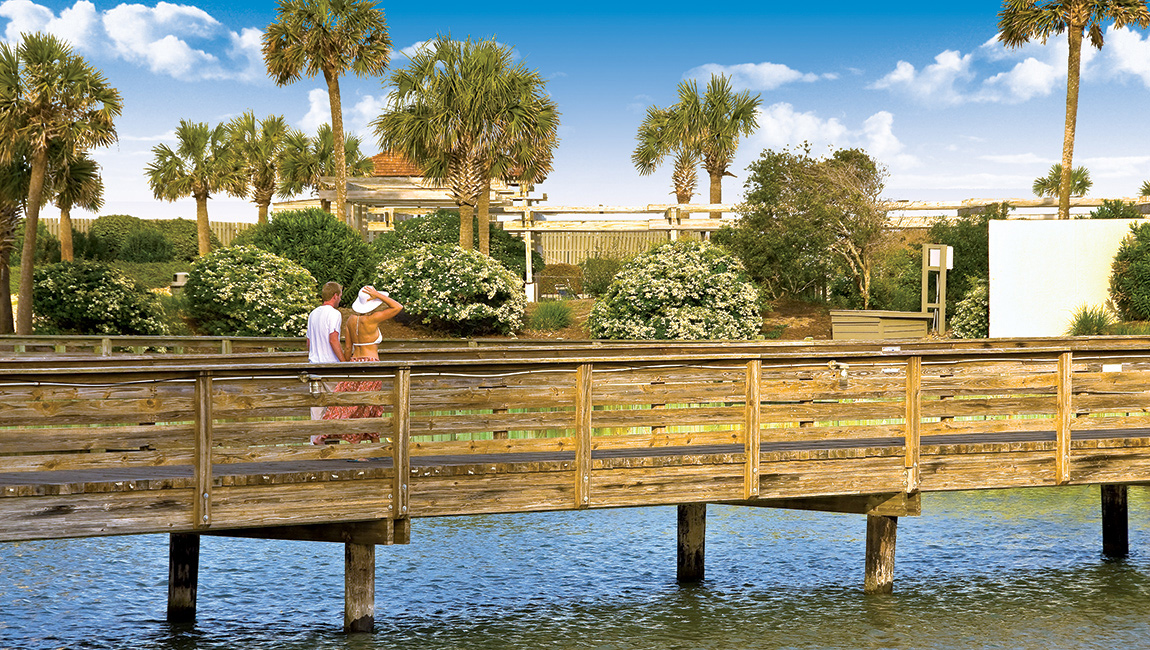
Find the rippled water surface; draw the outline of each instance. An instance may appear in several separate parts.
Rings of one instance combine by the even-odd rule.
[[[342,634],[343,548],[338,544],[202,538],[197,624],[185,626],[166,625],[167,535],[0,544],[0,648],[294,649],[471,648],[719,649],[768,648],[1116,649],[1150,648],[1150,488],[1130,487],[1130,558],[1117,562],[1102,558],[1098,487],[925,495],[922,517],[899,519],[894,596],[862,595],[865,516],[709,506],[705,583],[685,588],[675,584],[675,509],[659,508],[414,520],[411,545],[377,548],[376,633]]]

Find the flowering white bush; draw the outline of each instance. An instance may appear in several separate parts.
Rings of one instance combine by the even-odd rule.
[[[956,304],[955,313],[951,321],[951,332],[954,337],[964,339],[987,338],[989,329],[989,294],[987,281],[981,279],[974,282],[961,300]]]
[[[101,263],[82,261],[58,263],[36,269],[33,278],[33,309],[37,331],[49,333],[130,335],[167,335],[169,331],[163,316],[163,308],[156,296],[116,269]]]
[[[251,246],[235,246],[216,250],[194,262],[183,290],[189,312],[208,334],[224,336],[303,336],[306,331],[307,315],[316,305],[315,280],[305,268],[291,261]]]
[[[418,321],[433,328],[465,336],[500,333],[507,334],[522,328],[526,304],[523,282],[517,275],[492,258],[475,251],[466,251],[455,246],[434,245],[416,248],[386,259],[378,266],[375,288],[391,292],[404,306],[405,311]]]
[[[592,338],[624,339],[682,339],[705,340],[754,338],[760,331],[762,322],[757,291],[737,258],[706,242],[681,240],[657,248],[630,261],[616,276],[603,298],[595,304],[586,323]]]

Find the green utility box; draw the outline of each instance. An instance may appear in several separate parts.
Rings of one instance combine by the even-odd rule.
[[[832,310],[830,314],[832,323],[832,339],[837,340],[869,340],[923,338],[927,335],[935,315],[929,313],[873,310]]]

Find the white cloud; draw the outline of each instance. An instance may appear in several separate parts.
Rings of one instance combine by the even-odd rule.
[[[1001,164],[1022,165],[1048,165],[1058,161],[1051,159],[1041,157],[1033,153],[1023,153],[1021,154],[987,155],[979,156],[979,159]]]
[[[1125,28],[1109,30],[1106,36],[1106,43],[1103,50],[1109,69],[1116,75],[1131,75],[1139,78],[1146,87],[1150,88],[1150,36],[1143,38],[1138,32]]]
[[[890,90],[906,94],[923,103],[939,103],[947,105],[954,105],[964,101],[963,95],[956,86],[969,81],[973,76],[971,65],[973,58],[971,54],[962,55],[959,51],[946,50],[935,57],[935,63],[928,65],[919,72],[911,62],[899,61],[895,69],[871,85],[870,88]]]
[[[1012,190],[1021,187],[1029,188],[1033,181],[1033,176],[1017,175],[1010,175],[988,172],[961,174],[946,173],[934,174],[912,174],[892,173],[886,184],[888,189],[911,190]]]
[[[375,144],[375,135],[369,124],[386,110],[388,98],[384,96],[363,95],[353,104],[343,104],[344,131],[358,135],[363,140],[364,148],[370,149]],[[322,124],[330,124],[330,105],[328,92],[318,87],[308,92],[308,111],[297,123],[302,130],[310,134],[315,133]]]
[[[1143,171],[1150,162],[1150,156],[1117,156],[1113,157],[1086,157],[1075,160],[1075,166],[1081,165],[1086,167],[1090,172],[1093,179],[1106,178],[1112,178],[1141,177]]]
[[[836,118],[822,118],[813,112],[797,112],[790,103],[777,103],[759,111],[759,128],[751,138],[751,143],[755,149],[766,148],[776,149],[799,146],[808,142],[816,152],[825,147],[838,148],[861,147],[882,163],[895,168],[908,168],[916,166],[920,163],[914,156],[904,153],[904,146],[893,133],[893,114],[882,110],[868,118],[859,129],[851,129]]]
[[[304,116],[298,123],[299,127],[307,133],[315,133],[321,125],[326,123],[330,124],[330,107],[329,96],[326,90],[319,89],[312,89],[308,94],[309,109]]]
[[[1015,65],[1010,71],[997,74],[983,82],[984,92],[978,97],[982,101],[992,101],[996,99],[1009,103],[1023,102],[1037,96],[1045,96],[1051,94],[1057,82],[1065,77],[1065,65],[1060,68],[1030,57]]]
[[[245,28],[239,33],[229,30],[204,10],[193,6],[159,2],[154,7],[123,3],[99,13],[89,0],[77,0],[72,7],[61,10],[58,17],[51,9],[27,0],[7,0],[0,4],[0,17],[9,19],[3,33],[7,41],[18,40],[20,33],[34,31],[49,32],[69,42],[81,53],[119,59],[145,68],[154,73],[189,81],[226,79],[253,80],[265,77],[260,49],[262,34],[259,29]]]
[[[688,70],[684,75],[684,79],[694,79],[704,84],[714,75],[722,74],[731,77],[732,85],[736,88],[757,91],[769,91],[785,84],[798,81],[813,82],[821,78],[813,73],[803,73],[792,69],[785,65],[767,62],[761,63],[747,63],[725,66],[717,64],[705,64]],[[825,74],[822,78],[835,78]]]
[[[919,162],[914,156],[904,153],[904,146],[893,133],[893,115],[886,111],[880,111],[867,119],[864,123],[860,139],[865,150],[876,159],[892,167],[899,168],[909,168],[917,166]]]

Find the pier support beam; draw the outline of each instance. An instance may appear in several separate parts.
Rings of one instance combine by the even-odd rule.
[[[898,517],[889,516],[868,516],[867,522],[864,590],[865,594],[888,594],[893,592],[893,583],[897,526]]]
[[[184,533],[171,533],[169,545],[169,573],[167,621],[171,623],[181,623],[194,622],[196,615],[196,600],[197,596],[200,535]]]
[[[1128,556],[1128,530],[1127,485],[1101,485],[1101,501],[1103,553],[1106,557],[1121,558]]]
[[[682,583],[700,582],[704,577],[705,534],[706,524],[706,503],[678,504],[677,565],[677,582]]]
[[[375,545],[352,543],[345,543],[345,605],[344,632],[371,632],[374,627],[375,569]]]

